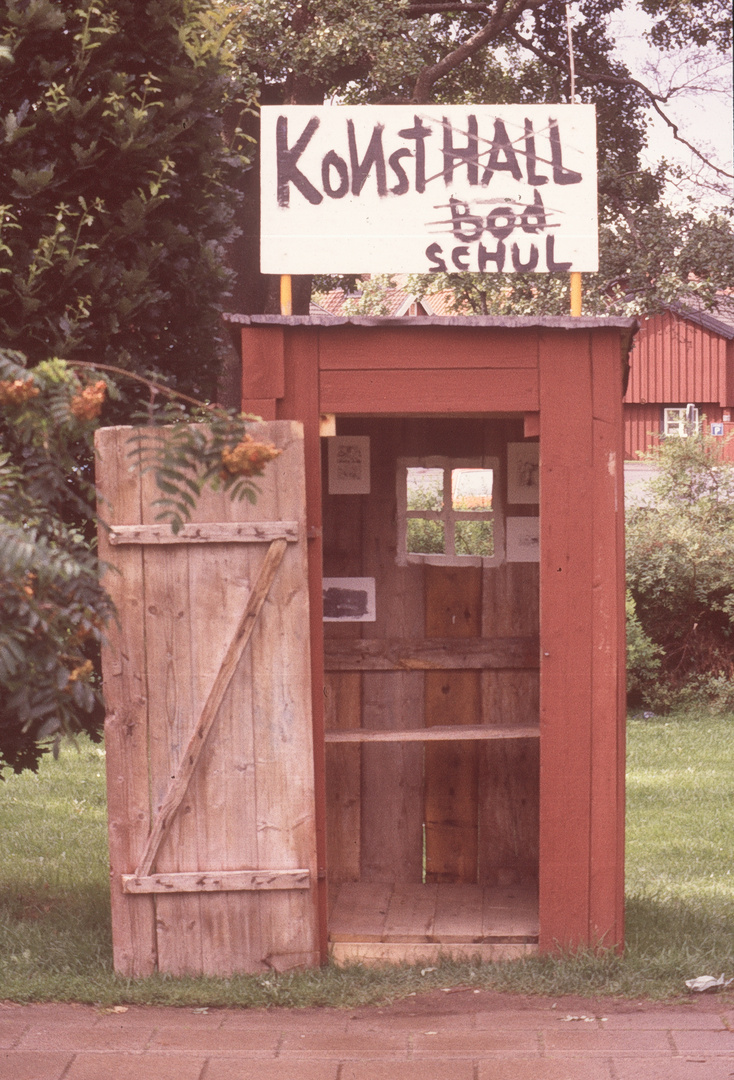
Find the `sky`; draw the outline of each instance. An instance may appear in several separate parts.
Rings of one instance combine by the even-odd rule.
[[[685,55],[660,53],[645,42],[643,35],[651,22],[633,1],[629,0],[623,12],[613,19],[612,25],[620,56],[627,64],[635,75],[651,87],[657,80],[661,89],[672,82],[676,85],[690,84],[691,90],[675,95],[667,109],[672,119],[680,126],[681,134],[731,174],[732,170],[732,59],[713,51],[709,54],[691,52]],[[701,185],[700,181],[714,178],[709,170],[701,170],[701,163],[683,146],[675,141],[667,125],[656,117],[650,124],[646,163],[652,165],[662,157],[680,164],[693,176],[699,175],[699,183],[694,187],[690,184],[679,190],[669,189],[669,198],[676,205],[685,205],[686,196],[692,192],[703,209],[721,203],[724,198],[734,198],[733,181],[719,178],[724,190],[718,194]]]

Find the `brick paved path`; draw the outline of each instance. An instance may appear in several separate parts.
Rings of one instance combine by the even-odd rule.
[[[700,1080],[734,1079],[734,1004],[731,997],[698,999],[665,1006],[620,1001],[518,998],[468,990],[412,998],[391,1007],[344,1010],[207,1010],[131,1007],[120,1013],[88,1006],[0,1004],[0,1080]]]

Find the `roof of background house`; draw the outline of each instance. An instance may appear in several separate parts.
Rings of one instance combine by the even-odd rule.
[[[452,305],[454,294],[447,290],[418,299],[415,294],[402,287],[398,278],[395,286],[386,288],[382,295],[383,314],[388,317],[399,317],[411,314],[434,316],[457,315],[457,311]],[[359,300],[361,293],[348,293],[342,289],[334,289],[327,293],[317,293],[318,300],[311,299],[310,315],[320,315],[343,316],[345,304],[351,300]],[[416,310],[411,313],[410,308],[416,304]]]
[[[666,306],[671,312],[697,324],[710,331],[730,340],[734,338],[734,295],[726,293],[720,293],[712,310],[707,310],[701,300],[694,296],[688,296],[678,302],[672,303]]]

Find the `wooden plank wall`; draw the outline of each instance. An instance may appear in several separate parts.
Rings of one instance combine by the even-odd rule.
[[[662,405],[655,404],[624,404],[624,455],[626,460],[639,460],[640,453],[658,445],[660,441],[659,437],[662,426]]]
[[[484,745],[475,742],[403,743],[327,746],[327,844],[330,892],[343,882],[422,882],[425,871],[425,881],[487,884],[538,883],[538,758],[537,739]],[[345,419],[338,419],[338,433],[371,436],[372,488],[369,496],[328,496],[324,446],[324,576],[374,576],[377,584],[377,623],[325,623],[326,640],[365,638],[409,639],[470,638],[538,635],[538,567],[534,564],[505,564],[494,568],[419,566],[398,567],[396,560],[396,458],[433,454],[459,457],[496,456],[504,462],[507,442],[523,440],[523,420]],[[538,670],[480,670],[326,672],[327,727],[416,728],[438,724],[532,724],[538,721]],[[510,507],[515,515],[537,513],[537,507]]]
[[[391,454],[442,453],[436,427],[426,449],[418,417],[440,407],[456,414],[446,426],[463,438],[469,426],[462,414],[501,409],[526,413],[526,435],[541,435],[542,510],[541,515],[541,677],[532,672],[486,671],[481,676],[482,722],[518,717],[531,722],[540,692],[540,808],[538,812],[537,752],[526,745],[484,746],[478,769],[478,877],[485,881],[527,881],[540,872],[541,948],[623,942],[624,597],[620,326],[603,324],[509,330],[421,325],[414,327],[335,327],[311,332],[313,339],[297,355],[301,327],[272,329],[285,345],[274,350],[286,373],[283,389],[270,376],[244,382],[244,407],[304,420],[308,439],[318,440],[318,409],[345,416],[343,432],[372,434],[377,471],[386,484],[394,472]],[[344,782],[329,809],[329,869],[333,880],[371,880],[377,889],[386,877],[417,881],[417,861],[409,848],[417,831],[409,817],[424,804],[414,756],[404,748],[370,745],[352,754],[343,770],[333,756],[330,775]],[[395,499],[386,489],[360,501],[357,523],[343,520],[337,501],[324,497],[324,568],[326,575],[388,573],[383,623],[349,627],[327,624],[325,634],[370,637],[385,633],[390,620],[415,642],[426,634],[424,576],[411,583],[394,568]],[[415,671],[348,670],[341,664],[341,671],[327,673],[326,704],[330,726],[423,726],[426,721],[425,676]],[[500,610],[537,621],[537,568],[525,565],[482,576],[482,634],[501,624]],[[321,503],[317,471],[310,468],[309,507],[315,529]],[[312,634],[316,642],[319,564],[312,556]],[[352,560],[351,542],[335,543],[336,524],[343,535],[353,527],[360,558]],[[508,421],[501,442],[523,438],[523,424]],[[265,371],[274,359],[256,341],[257,372]],[[399,414],[415,420],[358,420],[358,414]],[[314,715],[322,707],[316,656],[314,660]],[[493,798],[500,781],[506,785],[501,798]],[[686,391],[681,401],[702,402]],[[243,327],[243,346],[253,333]],[[500,436],[498,423],[487,443]]]
[[[479,746],[470,742],[425,744],[424,801],[426,881],[431,883],[476,882],[479,838],[478,823],[478,782]],[[482,571],[480,567],[453,567],[427,566],[423,569],[424,581],[426,637],[458,639],[479,637],[481,633]],[[425,726],[479,724],[481,716],[481,671],[449,670],[425,672]]]
[[[362,746],[361,880],[378,882],[395,881],[420,881],[422,869],[422,749],[420,744],[400,743]],[[376,623],[362,625],[364,633],[376,637],[420,637],[423,617],[423,600],[418,567],[397,567],[395,460],[404,444],[407,423],[401,421],[384,425],[372,420],[366,433],[371,435],[372,494],[367,498],[363,530],[362,573],[381,581]],[[418,672],[365,672],[362,678],[362,725],[371,728],[423,727],[423,675]]]
[[[624,404],[624,452],[625,460],[639,460],[640,454],[659,444],[660,440],[659,434],[662,426],[663,406],[656,404]],[[705,418],[705,432],[710,432],[710,423],[724,423],[724,437],[731,435],[732,423],[724,420],[724,416],[734,414],[734,405],[726,409],[717,403],[697,401],[701,419]],[[734,448],[730,442],[724,448],[724,457],[728,460],[734,460]]]
[[[712,331],[668,311],[644,320],[635,341],[630,358],[630,379],[625,399],[627,403],[645,404],[655,402],[668,405],[709,402],[723,405],[728,403],[727,395],[726,340]]]
[[[479,867],[480,884],[515,885],[537,884],[539,853],[539,740],[499,740],[482,746],[479,795],[479,832],[488,841],[482,845]],[[536,636],[539,631],[539,565],[535,563],[506,563],[485,574],[482,610],[482,631],[485,636],[503,635]],[[505,669],[482,672],[482,723],[516,727],[537,722],[539,714],[539,670]],[[519,506],[511,511],[521,515]]]
[[[541,682],[540,949],[623,943],[624,741],[624,527],[621,420],[621,377],[617,335],[599,333],[568,338],[561,351],[551,333],[541,339]]]
[[[106,528],[99,529],[99,554],[102,564],[116,565],[103,580],[118,609],[131,613],[128,621],[112,620],[107,633],[107,646],[103,654],[104,690],[106,707],[105,734],[110,865],[117,872],[111,874],[111,898],[113,933],[113,963],[116,971],[132,979],[153,974],[157,965],[154,896],[135,897],[123,894],[121,876],[134,872],[151,828],[151,811],[148,784],[148,713],[144,638],[139,632],[144,606],[142,548],[130,546],[112,552]],[[95,435],[96,477],[101,519],[106,521],[113,512],[116,524],[138,524],[142,519],[139,477],[133,470],[120,470],[117,465],[129,455],[129,428],[111,428],[99,430]],[[146,777],[144,784],[130,782],[132,778]]]
[[[708,423],[722,421],[724,411],[730,411],[734,403],[734,381],[732,377],[732,342],[708,329],[670,312],[666,312],[644,320],[636,337],[630,359],[630,378],[624,402],[625,442],[625,459],[632,460],[659,442],[658,434],[661,429],[663,407],[695,404]]]
[[[277,396],[267,400],[280,420],[298,420],[303,426],[305,469],[308,589],[311,671],[311,714],[312,720],[318,904],[320,958],[323,964],[328,960],[327,926],[326,831],[324,730],[325,708],[322,584],[323,561],[320,451],[320,410],[318,380],[318,342],[314,335],[298,329],[286,338],[279,331],[269,336],[274,341],[263,352],[272,370],[270,390]],[[282,371],[283,398],[277,397]],[[247,369],[243,362],[243,381]]]
[[[289,544],[244,652],[233,675],[180,806],[166,830],[154,866],[159,873],[190,875],[194,886],[167,894],[123,895],[120,878],[135,871],[156,814],[176,772],[263,563],[268,543],[149,544],[110,548],[102,529],[100,551],[123,571],[108,578],[121,617],[102,659],[108,708],[107,747],[115,966],[119,973],[135,977],[153,972],[229,975],[238,971],[279,970],[318,963],[313,751],[312,746],[303,437],[298,423],[277,423],[254,429],[254,434],[279,445],[284,451],[260,483],[256,507],[207,489],[197,503],[195,521],[297,521],[299,542]],[[130,468],[130,429],[109,429],[98,432],[99,480],[105,517],[113,524],[152,524],[156,512],[152,476]],[[241,869],[306,872],[311,888],[283,885],[276,890],[200,891],[195,878]]]
[[[320,336],[319,353],[321,407],[324,411],[340,413],[434,413],[438,403],[443,413],[474,413],[487,410],[536,411],[538,407],[537,353],[526,338],[507,330],[494,330],[490,341],[482,329],[462,328],[459,350],[454,330],[432,325],[413,335],[406,335],[402,329],[371,327],[368,335],[355,335],[352,327],[335,327]],[[476,378],[480,372],[491,372],[491,377]]]

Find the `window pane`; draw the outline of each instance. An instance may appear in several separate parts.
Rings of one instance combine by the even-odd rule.
[[[671,435],[679,436],[685,434],[685,410],[677,408],[668,408],[664,410],[664,434]]]
[[[439,512],[443,509],[443,493],[444,471],[440,468],[408,467],[407,472],[407,510],[427,510]]]
[[[664,434],[668,436],[679,436],[684,437],[688,435],[701,433],[701,422],[699,416],[699,411],[697,407],[689,406],[685,408],[664,408]]]
[[[417,554],[445,554],[444,526],[442,521],[413,518],[409,518],[406,524],[407,552]]]
[[[493,533],[493,522],[484,520],[477,521],[467,520],[460,520],[455,522],[455,551],[458,556],[475,556],[490,557],[494,554]]]
[[[493,469],[476,469],[464,468],[452,470],[452,509],[462,511],[489,512],[492,508]]]

